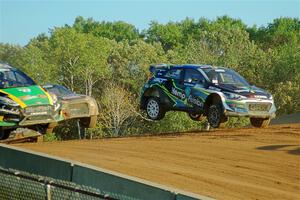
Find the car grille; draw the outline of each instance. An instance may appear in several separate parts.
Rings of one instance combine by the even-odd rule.
[[[25,108],[24,112],[26,116],[27,115],[32,116],[45,115],[49,115],[51,113],[52,107],[50,106],[33,106]]]
[[[249,111],[261,111],[266,112],[270,110],[272,104],[270,103],[252,103],[248,105]]]

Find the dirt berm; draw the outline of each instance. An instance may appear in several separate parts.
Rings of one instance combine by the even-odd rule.
[[[266,129],[249,128],[220,130],[209,132],[189,133],[174,135],[164,136],[93,140],[56,142],[36,144],[19,144],[18,146],[75,160],[127,174],[181,189],[220,199],[230,200],[253,199],[264,199],[268,200],[279,199],[295,200],[300,198],[300,124],[289,124],[285,125],[274,125]]]

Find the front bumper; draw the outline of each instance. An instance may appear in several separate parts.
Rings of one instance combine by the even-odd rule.
[[[53,106],[48,105],[44,106],[43,105],[39,106],[33,106],[24,108],[26,109],[21,110],[19,114],[10,115],[3,113],[3,116],[0,116],[0,126],[6,127],[21,126],[28,126],[40,124],[44,124],[55,123],[63,120],[63,118],[60,109],[60,105],[55,111]]]
[[[275,115],[276,109],[273,100],[239,100],[241,101],[235,100],[227,100],[223,103],[224,109],[224,115],[230,117],[241,117],[262,118],[275,118],[276,114]]]

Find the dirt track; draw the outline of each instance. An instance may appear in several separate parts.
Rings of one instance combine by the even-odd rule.
[[[275,125],[267,129],[256,129],[252,128],[242,129],[219,130],[207,133],[194,133],[181,135],[157,137],[149,137],[77,141],[35,144],[23,144],[17,145],[30,149],[64,157],[138,177],[170,186],[219,199],[225,199],[229,200],[236,199],[300,199],[300,124]]]

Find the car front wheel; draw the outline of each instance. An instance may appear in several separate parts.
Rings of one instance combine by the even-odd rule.
[[[258,128],[264,128],[268,127],[269,124],[271,120],[270,118],[250,118],[251,125]]]
[[[0,140],[3,140],[8,138],[10,134],[11,130],[3,130],[1,127],[0,129]]]
[[[211,127],[216,128],[220,127],[224,127],[225,123],[226,123],[227,119],[223,114],[222,110],[222,106],[218,104],[214,104],[209,107],[207,118],[209,123]]]
[[[146,106],[146,112],[149,119],[155,120],[159,120],[163,118],[165,114],[165,112],[162,107],[160,103],[159,104],[159,100],[158,98],[154,98],[152,97],[148,99]]]

